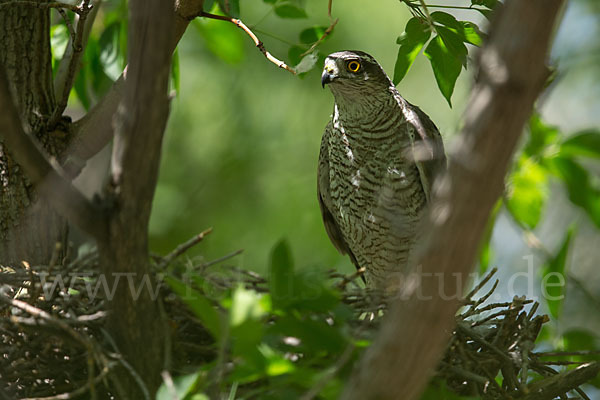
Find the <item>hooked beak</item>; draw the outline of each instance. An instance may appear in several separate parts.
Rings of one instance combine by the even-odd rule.
[[[324,69],[321,78],[322,87],[324,88],[326,84],[331,83],[335,76],[326,69]]]
[[[338,70],[334,60],[329,58],[325,60],[323,71],[321,78],[322,87],[324,88],[326,84],[328,84],[338,77]]]

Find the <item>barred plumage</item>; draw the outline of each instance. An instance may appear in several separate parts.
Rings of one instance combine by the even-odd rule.
[[[418,239],[418,227],[428,201],[434,175],[446,162],[441,137],[436,127],[420,109],[403,99],[378,63],[368,54],[358,51],[344,51],[329,55],[326,60],[322,77],[323,86],[328,83],[335,98],[333,115],[325,130],[321,144],[318,173],[318,195],[325,227],[330,238],[339,251],[348,254],[357,268],[365,267],[367,285],[387,290],[400,285],[412,252]]]

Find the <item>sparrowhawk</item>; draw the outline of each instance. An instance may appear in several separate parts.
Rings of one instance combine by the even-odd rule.
[[[430,196],[434,175],[447,164],[439,130],[425,113],[402,97],[382,68],[373,57],[361,51],[342,51],[331,54],[326,58],[321,80],[323,87],[327,84],[335,98],[332,120],[327,124],[321,143],[318,170],[318,198],[326,230],[335,247],[343,254],[348,254],[357,268],[364,267],[367,286],[386,290],[400,285],[412,252],[418,240],[418,229]]]

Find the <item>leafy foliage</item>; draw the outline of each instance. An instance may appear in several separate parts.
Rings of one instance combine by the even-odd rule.
[[[467,57],[468,51],[466,44],[477,46],[482,44],[483,35],[477,25],[470,21],[459,21],[450,13],[436,11],[427,16],[420,12],[408,21],[405,31],[396,41],[400,45],[394,73],[394,83],[398,84],[406,74],[422,48],[428,43],[425,49],[424,54],[430,61],[438,87],[450,106],[455,84],[462,69],[467,67]],[[491,10],[496,6],[496,2],[486,1],[476,5],[481,5]]]

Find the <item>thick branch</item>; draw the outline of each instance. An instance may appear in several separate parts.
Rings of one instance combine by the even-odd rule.
[[[462,141],[452,154],[447,174],[437,183],[429,218],[428,237],[416,264],[421,266],[420,280],[413,290],[407,289],[406,297],[393,305],[374,345],[368,350],[342,396],[344,400],[367,399],[417,399],[444,350],[454,325],[454,317],[463,290],[456,282],[458,276],[465,283],[475,261],[479,242],[492,207],[503,190],[505,176],[517,142],[547,75],[545,61],[554,22],[564,0],[507,0],[494,21],[489,41],[481,51],[479,75],[466,112]],[[452,300],[448,300],[447,293],[453,290]]]
[[[107,233],[107,224],[101,213],[76,189],[63,176],[57,165],[53,166],[36,145],[34,139],[24,132],[15,106],[12,100],[4,69],[0,67],[0,107],[3,111],[0,115],[0,137],[14,158],[24,169],[29,178],[39,191],[42,196],[46,196],[57,210],[74,224],[100,241],[105,240]]]
[[[102,273],[114,277],[124,273],[130,275],[135,283],[133,287],[143,287],[146,281],[150,287],[156,288],[148,257],[148,223],[158,174],[163,136],[169,111],[168,86],[174,27],[173,2],[161,0],[131,0],[129,4],[128,59],[128,74],[121,101],[115,116],[115,134],[111,170],[110,194],[118,206],[109,218],[110,243],[99,247]],[[131,366],[129,372],[143,378],[143,385],[131,380],[121,381],[127,398],[135,399],[153,397],[161,382],[160,373],[164,365],[165,349],[165,328],[154,292],[143,290],[137,295],[124,283],[117,284],[115,277],[115,293],[109,304],[111,311],[106,324],[124,358]],[[118,377],[123,371],[118,371],[113,376]]]
[[[77,175],[87,160],[96,154],[109,143],[113,136],[113,117],[122,98],[124,85],[127,75],[127,68],[113,85],[107,94],[82,118],[74,123],[73,128],[74,135],[72,147],[67,151],[70,158],[69,172],[71,176]],[[194,16],[201,12],[203,0],[175,0],[175,6],[176,12],[174,17],[175,21],[174,34],[171,41],[170,52],[174,50]]]
[[[79,14],[82,10],[78,6],[66,3],[58,2],[44,2],[34,1],[16,0],[14,1],[4,2],[0,3],[0,7],[7,6],[21,6],[39,8],[45,9],[52,8],[63,9],[67,9],[74,12]]]
[[[89,4],[89,0],[82,2],[81,7],[82,11],[77,17],[77,28],[71,35],[71,39],[60,62],[54,82],[54,89],[58,102],[50,121],[50,127],[59,120],[67,105],[68,99],[70,93],[81,64],[80,60],[87,43],[95,18],[102,4],[102,0],[96,0],[92,8]],[[70,25],[69,19],[64,20]],[[70,30],[74,29],[71,26]]]

